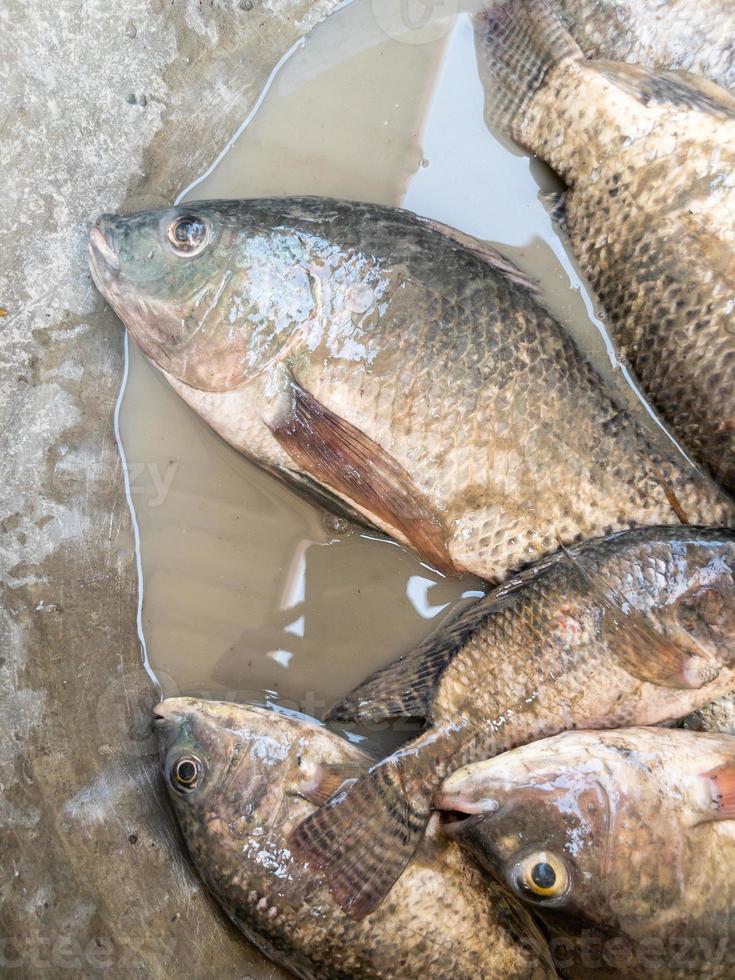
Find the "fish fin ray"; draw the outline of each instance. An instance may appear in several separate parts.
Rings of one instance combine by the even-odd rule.
[[[448,534],[429,502],[400,464],[360,430],[334,413],[291,378],[292,403],[291,411],[285,418],[269,424],[273,436],[297,464],[311,476],[368,514],[373,515],[398,533],[426,560],[442,571],[452,573],[459,571],[452,562],[447,543]]]
[[[566,227],[567,213],[568,191],[564,190],[539,194],[539,199],[553,222],[564,228]]]
[[[705,113],[735,117],[735,97],[712,82],[687,71],[659,71],[648,66],[613,61],[597,60],[589,64],[616,87],[630,95],[643,105],[668,104],[677,108],[687,108]]]
[[[441,644],[434,650],[427,652],[422,647],[376,671],[347,695],[330,707],[326,717],[328,721],[349,721],[374,722],[402,717],[411,718],[429,718],[435,690],[456,649],[447,644]]]
[[[454,241],[463,248],[473,253],[496,270],[506,278],[537,296],[541,294],[540,284],[528,274],[522,270],[509,258],[484,241],[475,238],[453,227],[433,219],[417,216],[418,221],[423,225],[429,227]]]
[[[520,131],[520,125],[533,98],[544,86],[551,71],[560,63],[568,58],[584,60],[583,51],[543,0],[508,0],[503,4],[492,4],[475,18],[478,55],[493,89],[492,97],[486,100],[486,114],[489,120],[500,126],[508,135],[527,145]]]
[[[645,682],[676,689],[699,689],[716,678],[720,668],[708,658],[688,650],[657,631],[641,611],[629,604],[624,608],[610,596],[612,588],[600,573],[584,563],[573,551],[561,546],[563,552],[572,562],[583,579],[599,598],[603,609],[603,614],[616,634],[615,652],[623,667],[632,675]]]
[[[298,794],[308,801],[318,806],[322,805],[350,783],[355,781],[369,769],[370,763],[350,762],[346,763],[320,763],[317,767],[313,778],[306,783],[298,787]]]
[[[401,759],[390,758],[372,768],[349,788],[341,791],[294,828],[288,842],[296,857],[321,874],[338,904],[355,920],[362,919],[376,908],[400,876],[421,842],[431,812],[431,788],[412,801],[407,796]],[[415,759],[408,764],[416,765]]]
[[[326,720],[374,722],[400,717],[431,718],[431,710],[436,690],[446,669],[471,635],[479,629],[498,603],[507,599],[565,559],[562,553],[554,553],[542,559],[529,568],[519,573],[452,617],[426,638],[413,651],[378,670],[329,709]]]
[[[720,820],[735,819],[735,762],[728,762],[705,774],[712,791],[713,819]]]

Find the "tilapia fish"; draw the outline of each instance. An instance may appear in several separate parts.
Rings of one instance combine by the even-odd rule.
[[[609,328],[623,356],[629,360],[645,393],[688,451],[731,491],[735,486],[735,98],[702,77],[613,62],[590,62],[542,0],[511,0],[505,5],[492,7],[479,19],[477,37],[486,89],[486,117],[504,127],[516,141],[548,163],[569,186],[563,202],[563,220],[572,248],[609,314]]]
[[[416,652],[378,672],[331,710],[331,718],[375,722],[402,716],[426,718],[428,729],[325,804],[294,831],[291,842],[297,853],[323,874],[336,900],[357,918],[376,907],[401,872],[420,841],[431,812],[433,794],[443,779],[460,765],[488,757],[522,743],[573,728],[605,728],[676,720],[734,688],[735,674],[735,532],[704,529],[648,528],[626,532],[561,552],[496,590],[426,641]]]
[[[423,980],[427,977],[495,980],[554,977],[545,943],[524,910],[495,886],[488,892],[488,879],[459,847],[435,835],[412,862],[389,903],[358,925],[334,906],[325,887],[290,852],[286,838],[294,825],[315,809],[312,802],[331,781],[337,785],[371,763],[368,756],[337,735],[307,720],[256,707],[179,698],[167,700],[156,708],[162,774],[191,856],[205,882],[243,933],[267,955],[302,978],[381,980]]]
[[[93,278],[135,338],[182,396],[230,443],[272,471],[321,489],[446,572],[468,571],[494,581],[566,543],[635,525],[735,522],[733,504],[667,450],[659,451],[615,400],[564,330],[537,301],[531,283],[504,258],[479,243],[401,210],[312,198],[203,203],[126,217],[103,216],[91,233],[90,254]]]
[[[457,771],[445,783],[437,802],[453,815],[444,826],[450,836],[466,845],[510,890],[541,917],[553,937],[551,944],[559,971],[569,978],[603,978],[733,980],[735,967],[735,738],[674,730],[635,728],[620,731],[565,733]]]
[[[586,56],[646,65],[654,68],[684,70],[704,76],[724,87],[735,88],[735,6],[731,0],[550,0],[550,5],[560,16],[581,47]]]

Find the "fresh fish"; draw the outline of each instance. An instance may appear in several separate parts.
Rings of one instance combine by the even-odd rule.
[[[522,743],[573,728],[606,728],[673,721],[734,688],[735,678],[735,532],[706,529],[647,528],[623,533],[561,552],[496,590],[430,638],[414,653],[377,672],[331,711],[330,718],[376,722],[401,716],[426,718],[428,729],[325,804],[294,831],[291,841],[297,853],[323,874],[340,906],[359,917],[379,905],[418,845],[431,812],[433,795],[443,779],[461,765],[488,757]]]
[[[327,492],[445,572],[470,572],[494,581],[567,543],[638,524],[735,523],[734,505],[671,452],[654,447],[635,421],[619,406],[559,323],[539,304],[526,277],[498,253],[456,232],[397,209],[311,198],[202,203],[126,217],[104,216],[91,233],[90,252],[93,278],[135,338],[177,390],[226,440],[271,470]]]
[[[699,76],[613,62],[587,62],[581,50],[542,0],[510,0],[504,5],[490,7],[479,20],[477,35],[487,92],[486,114],[528,150],[547,162],[569,186],[563,201],[563,221],[573,250],[610,316],[610,330],[622,355],[629,360],[645,393],[688,451],[731,491],[735,483],[735,98]]]
[[[335,907],[324,885],[291,855],[287,841],[290,829],[314,809],[313,803],[330,783],[338,786],[371,763],[369,757],[352,744],[315,723],[262,708],[182,698],[167,700],[156,708],[162,774],[189,851],[205,882],[243,933],[267,955],[302,978],[381,980],[424,980],[427,976],[457,980],[519,978],[538,980],[554,975],[546,945],[525,911],[493,885],[460,848],[435,834],[407,869],[390,902],[359,925]]]
[[[735,88],[735,6],[731,0],[551,0],[550,5],[561,17],[587,57],[605,59],[645,65],[659,69],[685,70],[704,76],[726,88]]]
[[[684,719],[683,727],[691,730],[735,735],[735,693],[732,693],[705,706]]]
[[[459,770],[446,781],[437,802],[453,816],[444,826],[450,837],[465,844],[509,889],[539,915],[550,931],[558,969],[569,978],[634,978],[638,980],[733,980],[735,967],[735,738],[676,730],[636,728],[619,731],[566,733]]]

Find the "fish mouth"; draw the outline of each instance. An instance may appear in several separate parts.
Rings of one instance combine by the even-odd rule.
[[[115,251],[104,232],[101,225],[102,219],[99,219],[90,232],[89,240],[90,248],[103,259],[107,266],[114,271],[118,271],[120,267],[119,259]]]
[[[195,712],[200,702],[193,698],[181,697],[172,697],[165,699],[157,704],[153,709],[154,723],[163,722],[174,722],[178,724],[182,723],[187,717]]]
[[[451,838],[458,838],[469,832],[486,818],[487,814],[483,813],[472,814],[468,814],[461,811],[452,810],[448,811],[442,811],[440,817],[440,827],[443,834]]]
[[[459,794],[448,794],[444,793],[434,802],[440,813],[440,821],[442,832],[450,837],[458,837],[468,832],[501,809],[498,801],[486,798],[475,801],[469,799]]]
[[[103,295],[107,295],[111,282],[120,271],[120,263],[117,253],[110,242],[104,229],[104,216],[99,218],[90,231],[87,247],[90,271],[95,284]]]

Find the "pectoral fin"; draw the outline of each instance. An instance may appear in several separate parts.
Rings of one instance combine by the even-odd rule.
[[[319,764],[312,779],[298,788],[298,794],[315,805],[320,806],[342,789],[346,790],[362,775],[366,772],[370,764],[355,762],[351,763]]]
[[[735,763],[727,763],[706,774],[711,793],[713,818],[718,820],[735,819]]]
[[[566,227],[567,210],[567,204],[569,192],[566,190],[543,193],[539,193],[538,197],[553,222],[564,228]]]
[[[611,638],[610,645],[621,665],[632,675],[645,682],[676,689],[698,689],[716,679],[720,669],[718,665],[692,648],[691,640],[681,631],[674,637],[658,632],[644,614],[629,603],[621,603],[612,588],[598,572],[569,550],[562,549],[599,601],[603,611],[603,627]]]
[[[426,498],[400,464],[360,430],[330,410],[292,379],[291,383],[292,403],[288,415],[269,426],[276,440],[302,470],[319,483],[337,494],[384,529],[416,550],[422,558],[442,571],[454,573],[460,571],[452,562],[447,545],[447,532]]]

